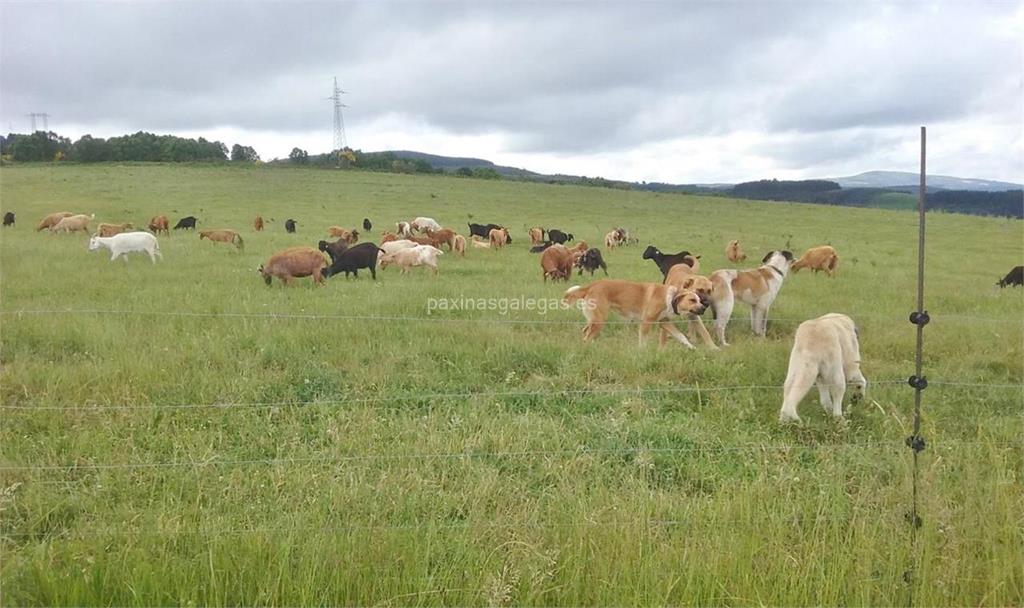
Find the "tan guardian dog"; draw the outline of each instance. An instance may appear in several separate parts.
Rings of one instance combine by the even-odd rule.
[[[695,348],[687,338],[672,322],[673,317],[688,314],[702,314],[706,307],[697,294],[691,291],[681,291],[673,286],[654,283],[638,283],[620,280],[603,279],[583,287],[573,286],[566,291],[563,300],[568,304],[578,301],[582,302],[581,308],[588,323],[583,331],[585,342],[595,339],[606,322],[610,310],[615,310],[628,320],[640,321],[639,342],[641,346],[651,326],[656,323],[662,328],[659,342],[663,345],[669,334],[689,349]]]
[[[780,414],[780,422],[800,421],[796,407],[816,382],[822,407],[836,418],[842,418],[842,405],[847,383],[853,384],[855,388],[854,401],[863,396],[868,383],[860,371],[859,339],[854,322],[846,315],[832,313],[801,323],[796,332],[784,389],[784,399]]]
[[[729,270],[719,270],[712,273],[710,278],[714,287],[711,297],[711,302],[715,315],[714,329],[719,345],[726,346],[725,329],[732,315],[736,297],[751,306],[751,324],[754,334],[763,337],[766,332],[768,312],[778,293],[793,261],[792,253],[788,251],[772,251],[763,258],[763,265],[756,269],[747,271]]]
[[[713,290],[713,285],[710,279],[696,273],[692,267],[685,264],[676,264],[669,271],[664,281],[666,285],[674,286],[681,291],[689,290],[695,292],[703,303],[709,304]],[[695,341],[698,335],[704,343],[713,349],[718,350],[700,315],[688,314],[688,336],[691,341]]]

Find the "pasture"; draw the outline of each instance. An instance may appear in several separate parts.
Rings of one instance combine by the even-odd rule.
[[[918,557],[910,553],[911,452],[903,443],[912,430],[914,327],[906,320],[916,301],[917,215],[903,211],[840,208],[468,179],[259,167],[112,165],[4,167],[0,172],[0,205],[17,213],[17,226],[0,232],[0,591],[3,604],[116,605],[356,604],[361,605],[897,605],[908,600],[904,572],[916,560],[912,588],[917,605],[1020,605],[1024,600],[1022,517],[1022,291],[993,286],[1024,254],[1020,221],[936,214],[928,216],[925,353],[924,452],[920,455]],[[592,344],[581,344],[582,315],[577,310],[436,310],[438,298],[559,299],[567,287],[590,279],[545,284],[525,231],[532,225],[561,228],[602,249],[613,278],[661,282],[656,265],[640,258],[644,245],[701,253],[704,272],[727,267],[724,246],[739,238],[753,268],[768,250],[832,244],[842,256],[836,279],[803,271],[787,278],[771,311],[767,339],[754,338],[739,303],[722,352],[637,342],[635,325],[611,324]],[[355,279],[266,287],[255,270],[271,253],[292,245],[316,245],[331,224],[353,229],[370,217],[374,235],[421,214],[465,234],[467,222],[505,224],[514,240],[505,250],[442,255],[437,278],[419,268],[402,277],[396,267]],[[802,426],[777,423],[793,330],[799,322],[829,312],[847,313],[858,323],[868,394],[839,425],[822,412],[814,390],[801,405]],[[152,215],[198,216],[200,229],[235,228],[246,241],[242,251],[179,231],[159,238],[163,263],[133,254],[126,263],[86,249],[87,238],[33,232],[39,217],[61,209],[142,227]],[[637,233],[640,244],[609,251],[600,242],[607,231],[620,224]],[[257,212],[268,221],[264,233],[250,228]],[[284,233],[287,217],[298,221],[296,234]]]

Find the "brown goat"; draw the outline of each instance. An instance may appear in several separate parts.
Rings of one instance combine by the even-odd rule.
[[[51,228],[65,218],[74,215],[72,212],[56,212],[48,215],[41,220],[36,229],[37,232],[42,230]]]
[[[65,217],[50,229],[53,233],[70,233],[80,231],[87,233],[89,232],[88,224],[95,217],[95,213],[90,216],[82,214]]]
[[[429,245],[433,246],[433,242],[431,238],[426,236],[419,236],[410,234],[409,236],[403,237],[407,240],[412,241],[420,245]]]
[[[163,232],[169,235],[169,220],[166,215],[159,215],[150,219],[148,225],[148,229],[156,234]]]
[[[393,232],[386,231],[382,233],[380,240],[381,244],[398,240],[401,238]]]
[[[430,230],[427,231],[427,235],[431,240],[431,245],[439,249],[442,244],[448,245],[450,251],[454,250],[454,242],[457,235],[453,229],[443,228],[443,229],[434,231]]]
[[[265,264],[261,265],[258,269],[267,285],[271,285],[274,276],[282,281],[285,286],[289,286],[295,278],[312,276],[315,284],[320,284],[324,282],[322,271],[328,262],[321,252],[310,247],[292,247],[272,255]]]
[[[502,249],[508,240],[508,234],[506,229],[501,228],[499,229],[492,229],[489,233],[489,241],[492,249]]]
[[[542,268],[545,283],[549,277],[554,281],[561,279],[567,281],[571,275],[574,261],[572,252],[562,245],[556,244],[545,249],[541,257],[540,263]]]
[[[463,257],[465,257],[466,243],[466,239],[461,235],[455,235],[453,243],[453,250],[459,253]]]
[[[531,245],[541,245],[544,241],[544,236],[543,238],[544,231],[541,227],[534,227],[529,229],[528,233],[531,241]]]
[[[114,224],[100,223],[97,228],[96,236],[105,237],[113,236],[129,230],[135,229],[132,223]]]
[[[233,243],[239,250],[243,249],[244,245],[242,238],[236,231],[229,229],[218,229],[214,230],[204,230],[199,232],[199,239],[203,240],[204,238],[213,242]]]
[[[338,238],[350,245],[354,244],[358,242],[359,232],[356,230],[348,230],[338,226],[330,226],[328,229],[329,236],[332,237]]]
[[[740,246],[738,240],[733,240],[728,245],[725,252],[728,260],[733,263],[743,262],[747,257]]]
[[[264,230],[264,221],[261,215],[257,215],[253,223],[254,231],[258,232]]]
[[[820,270],[828,273],[829,277],[833,277],[839,260],[836,250],[830,246],[826,245],[811,248],[804,252],[802,256],[789,267],[794,273],[803,268],[809,268],[816,272]]]

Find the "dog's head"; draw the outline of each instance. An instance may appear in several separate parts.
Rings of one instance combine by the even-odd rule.
[[[677,285],[681,292],[686,291],[691,291],[697,294],[701,302],[706,306],[709,304],[711,295],[713,290],[713,285],[710,279],[701,275],[691,275],[686,277]]]
[[[787,271],[794,260],[793,255],[790,251],[784,250],[776,250],[768,253],[762,260],[762,264],[774,267],[781,272]]]
[[[701,315],[708,306],[695,291],[685,289],[679,291],[672,297],[671,304],[674,314],[679,315],[689,314],[696,315]]]

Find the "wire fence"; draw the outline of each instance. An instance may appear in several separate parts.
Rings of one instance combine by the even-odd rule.
[[[0,311],[0,316],[10,317],[56,315],[83,315],[127,317],[132,316],[153,317],[244,319],[275,321],[374,321],[467,324],[552,325],[581,325],[582,319],[511,318],[507,315],[468,318],[441,315],[367,315],[279,312],[240,312],[236,311],[218,312],[144,310],[118,309],[24,309]],[[1024,329],[1024,318],[1017,319],[963,314],[933,315],[934,320],[1017,325]],[[906,319],[886,314],[869,314],[856,314],[857,319],[883,319],[901,323]],[[801,317],[767,317],[768,322],[801,323],[809,319]],[[609,319],[604,324],[611,325],[635,325],[636,321]],[[729,319],[729,323],[749,323],[750,319],[739,314]],[[485,297],[480,299],[494,299]]]

